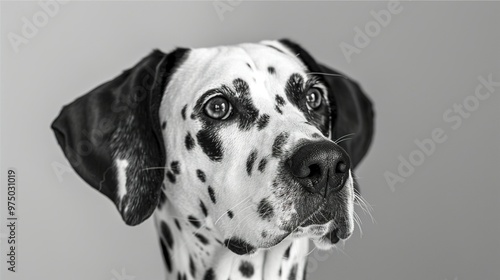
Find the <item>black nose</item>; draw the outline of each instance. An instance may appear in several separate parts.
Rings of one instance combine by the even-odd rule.
[[[345,183],[349,175],[350,163],[350,159],[346,152],[339,146],[329,141],[323,141],[321,142],[311,142],[300,147],[292,156],[288,162],[292,176],[299,183],[308,191],[312,193],[319,193],[326,197],[327,193],[339,191]]]

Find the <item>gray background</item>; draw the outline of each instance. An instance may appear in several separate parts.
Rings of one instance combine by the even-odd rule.
[[[288,37],[300,43],[319,60],[357,79],[374,101],[377,114],[376,140],[357,173],[364,197],[372,204],[375,223],[362,213],[363,235],[361,239],[358,229],[342,250],[328,253],[313,251],[310,279],[458,279],[500,279],[500,197],[499,98],[500,87],[454,131],[443,119],[444,112],[474,93],[479,77],[493,74],[493,80],[500,81],[500,3],[402,3],[403,10],[348,63],[338,46],[342,42],[353,44],[354,27],[363,27],[373,19],[369,11],[386,9],[388,2],[328,2],[260,3],[243,1],[220,20],[211,1],[202,3],[158,2],[70,3],[60,6],[60,10],[16,53],[7,37],[9,32],[21,33],[22,17],[31,18],[42,9],[37,2],[1,2],[1,113],[2,215],[5,215],[5,174],[8,167],[16,167],[19,174],[18,274],[7,273],[7,279],[117,279],[113,271],[121,273],[122,269],[137,279],[163,279],[163,265],[155,231],[151,219],[136,227],[128,227],[121,220],[113,205],[71,172],[64,172],[60,181],[53,168],[57,164],[68,165],[48,127],[63,105],[130,67],[154,48],[169,51],[175,46],[202,47]],[[383,176],[386,171],[396,173],[400,154],[405,158],[417,148],[413,140],[428,138],[434,128],[442,128],[448,137],[406,180],[391,189]],[[1,265],[5,267],[5,239],[2,239]]]

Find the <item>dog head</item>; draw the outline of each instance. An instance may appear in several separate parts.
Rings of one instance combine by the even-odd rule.
[[[318,63],[301,47],[288,40],[203,49],[178,49],[168,54],[155,51],[131,69],[65,107],[53,125],[57,138],[72,166],[91,185],[113,200],[126,223],[134,226],[149,217],[157,205],[162,206],[168,198],[186,217],[207,220],[223,238],[227,247],[238,254],[252,253],[256,249],[274,246],[288,236],[296,237],[309,236],[322,248],[329,248],[340,239],[347,239],[353,231],[353,205],[355,186],[352,171],[367,151],[373,131],[373,113],[371,103],[357,84],[344,76]]]

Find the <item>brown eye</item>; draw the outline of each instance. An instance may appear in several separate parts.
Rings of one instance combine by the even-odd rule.
[[[316,109],[321,105],[322,101],[322,96],[320,90],[319,90],[316,88],[312,88],[310,89],[309,89],[306,95],[306,101],[308,106],[312,109]]]
[[[216,96],[212,98],[205,104],[204,109],[205,114],[211,118],[216,119],[225,119],[230,116],[232,109],[232,107],[230,103],[223,97],[219,96]]]

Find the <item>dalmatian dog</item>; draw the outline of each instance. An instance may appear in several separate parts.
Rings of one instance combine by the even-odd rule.
[[[296,43],[285,40],[196,49],[177,48],[168,54],[155,50],[130,69],[65,106],[52,125],[58,142],[75,171],[90,185],[113,201],[126,224],[137,225],[153,214],[168,279],[303,279],[306,275],[306,263],[310,239],[319,249],[329,249],[352,234],[354,227],[353,217],[357,194],[353,170],[367,152],[372,139],[374,115],[371,102],[356,82],[314,60],[312,56]]]

